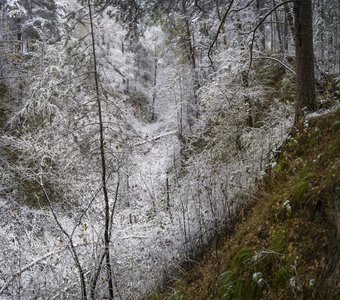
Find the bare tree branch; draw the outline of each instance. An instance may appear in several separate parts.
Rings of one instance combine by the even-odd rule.
[[[218,29],[214,39],[209,48],[208,55],[210,61],[212,65],[213,63],[211,56],[212,49],[214,45],[217,41],[219,35],[221,31],[226,20],[228,14],[230,13],[239,12],[249,7],[255,0],[251,0],[244,6],[242,8],[230,10],[232,6],[234,1],[231,1],[228,8],[221,21]]]
[[[266,59],[275,61],[282,65],[283,67],[289,71],[294,75],[296,76],[296,72],[286,64],[278,59],[273,57],[265,56],[259,56],[261,57],[256,57],[253,59]]]
[[[207,13],[207,11],[202,7],[200,5],[198,0],[195,0],[195,6],[200,10],[205,13]]]
[[[210,46],[209,49],[208,53],[208,57],[210,61],[211,65],[213,65],[213,62],[211,56],[212,49],[217,41],[219,35],[225,22],[228,15],[234,2],[234,0],[231,0],[227,9],[221,21],[216,34],[213,41]]]
[[[252,32],[253,33],[252,38],[252,40],[250,46],[250,58],[248,72],[249,72],[252,66],[253,56],[253,50],[256,33],[257,30],[262,24],[266,19],[269,16],[277,9],[282,6],[288,3],[294,2],[292,1],[294,0],[290,0],[281,3],[277,5],[265,15],[257,25]]]
[[[230,13],[239,12],[249,7],[255,0],[252,0],[249,2],[244,6],[238,9],[231,10]]]
[[[48,205],[53,216],[55,220],[55,221],[62,232],[67,238],[68,239],[70,251],[74,259],[77,268],[79,273],[81,285],[82,298],[83,300],[87,300],[87,295],[85,279],[85,274],[80,262],[77,252],[74,245],[72,236],[66,231],[60,222],[54,210],[48,194],[45,188],[43,181],[42,172],[40,175],[40,181],[39,183],[43,191],[45,197],[48,203]]]
[[[61,250],[50,252],[41,257],[38,258],[26,265],[21,269],[17,272],[11,276],[11,277],[2,287],[0,291],[0,295],[5,291],[8,286],[15,278],[19,276],[26,271],[35,265],[44,260],[47,259],[47,258],[59,253],[65,251],[65,249],[61,249]]]

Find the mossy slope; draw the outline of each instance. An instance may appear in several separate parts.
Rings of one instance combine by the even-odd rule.
[[[257,195],[259,199],[243,222],[238,225],[233,235],[225,240],[219,250],[212,249],[206,253],[204,260],[191,270],[184,273],[181,279],[175,282],[170,293],[150,296],[150,299],[340,299],[339,222],[340,190],[340,110],[335,112],[311,119],[294,136],[285,146],[277,166],[271,170]]]

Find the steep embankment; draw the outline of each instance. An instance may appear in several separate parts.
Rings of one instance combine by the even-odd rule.
[[[259,189],[256,202],[251,211],[237,227],[234,233],[225,240],[220,248],[209,250],[203,261],[190,271],[184,273],[181,279],[176,282],[169,293],[156,298],[186,299],[340,299],[339,247],[340,228],[340,109],[335,112],[309,118],[304,125],[286,144],[277,162],[273,164],[270,173]]]

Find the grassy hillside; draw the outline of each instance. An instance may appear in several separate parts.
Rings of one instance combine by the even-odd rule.
[[[340,111],[309,119],[299,131],[288,141],[276,163],[274,163],[265,181],[259,188],[256,202],[249,213],[237,227],[234,234],[224,238],[223,244],[218,250],[212,249],[207,252],[203,260],[191,270],[184,273],[180,280],[176,281],[170,290],[161,295],[152,295],[149,299],[298,299],[340,299],[340,265],[339,260],[340,220]]]

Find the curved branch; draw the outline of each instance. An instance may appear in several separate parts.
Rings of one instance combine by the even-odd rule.
[[[48,203],[48,205],[55,221],[62,232],[67,238],[69,242],[69,248],[74,260],[79,273],[81,286],[82,300],[87,300],[87,294],[85,278],[85,273],[81,265],[78,254],[71,235],[68,233],[59,220],[57,215],[52,205],[52,203],[48,194],[45,188],[45,186],[43,181],[42,172],[40,176],[40,181],[38,181],[45,197]]]
[[[231,10],[230,13],[237,12],[239,12],[249,7],[255,0],[251,0],[251,1],[247,3],[244,7],[237,9]]]
[[[253,59],[253,47],[255,39],[256,32],[259,27],[261,26],[268,16],[270,16],[275,10],[284,5],[288,3],[294,2],[292,1],[294,0],[290,0],[281,3],[277,5],[265,15],[257,25],[252,32],[253,32],[252,40],[250,46],[250,58],[248,71],[248,73],[251,68]]]
[[[296,76],[296,72],[291,68],[288,66],[283,62],[278,59],[273,57],[264,56],[262,57],[257,57],[254,59],[266,59],[275,61],[282,65],[283,67],[289,71],[295,76]]]
[[[202,7],[200,5],[198,1],[199,0],[195,0],[195,6],[201,11],[205,13],[207,13],[207,11]]]
[[[65,249],[60,249],[62,250],[55,251],[48,253],[43,256],[38,258],[32,262],[26,265],[21,269],[19,271],[12,275],[10,279],[2,286],[0,291],[0,295],[5,291],[8,286],[15,278],[19,276],[27,270],[29,269],[43,260],[47,259],[47,258],[63,251],[65,251]]]
[[[251,0],[244,6],[242,8],[230,10],[232,5],[234,1],[231,2],[229,6],[220,23],[218,30],[212,43],[209,48],[208,55],[208,57],[212,65],[212,63],[211,52],[214,45],[217,41],[219,35],[226,20],[227,15],[230,13],[239,12],[249,7],[255,0]]]
[[[221,21],[216,34],[212,43],[209,48],[208,55],[208,57],[210,61],[210,62],[212,66],[213,62],[211,56],[212,49],[217,41],[219,35],[225,22],[228,15],[234,2],[234,0],[231,0],[230,4],[229,5],[227,10],[223,16],[223,17]]]

